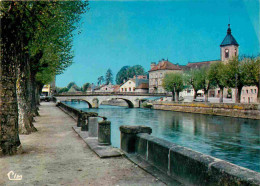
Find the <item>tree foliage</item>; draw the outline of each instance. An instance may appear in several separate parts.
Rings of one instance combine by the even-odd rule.
[[[110,82],[112,85],[113,81],[113,74],[111,69],[109,68],[106,73],[106,78],[105,78],[107,86]]]
[[[163,84],[164,89],[170,92],[172,92],[173,100],[179,101],[179,92],[181,92],[184,88],[184,78],[182,73],[167,73],[164,78],[162,86]]]
[[[116,76],[116,83],[118,84],[122,84],[122,83],[130,78],[133,78],[134,76],[141,75],[146,75],[146,73],[144,69],[141,65],[136,65],[131,67],[129,66],[125,66],[120,69]]]

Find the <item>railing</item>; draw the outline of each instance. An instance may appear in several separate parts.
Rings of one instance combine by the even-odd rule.
[[[162,96],[171,96],[170,94],[164,93],[147,93],[131,92],[86,92],[88,93],[84,92],[68,92],[64,93],[56,94],[53,96],[99,96],[97,95],[104,96],[111,96],[115,95],[132,96],[159,96],[157,97]]]

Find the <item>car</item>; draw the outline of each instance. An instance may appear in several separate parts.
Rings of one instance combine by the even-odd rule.
[[[42,95],[40,97],[40,101],[43,101],[48,102],[52,99],[48,96]]]

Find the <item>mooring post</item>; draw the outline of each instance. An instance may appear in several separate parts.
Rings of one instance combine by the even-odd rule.
[[[89,137],[98,137],[98,117],[88,117],[88,131]]]
[[[133,153],[135,152],[135,148],[136,136],[138,133],[146,133],[150,134],[152,133],[152,129],[150,127],[144,126],[134,126],[122,125],[124,126],[120,126],[120,140],[121,138],[120,148],[127,153]]]
[[[88,125],[86,123],[86,117],[84,113],[82,115],[82,122],[81,127],[81,131],[88,131]]]
[[[110,145],[111,143],[111,122],[106,120],[103,120],[98,122],[98,144],[101,145]]]
[[[78,113],[77,126],[77,127],[81,127],[83,123],[83,112],[81,111],[79,112]]]

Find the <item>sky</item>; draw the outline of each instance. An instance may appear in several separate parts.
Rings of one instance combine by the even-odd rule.
[[[111,69],[115,78],[118,71],[124,66],[142,65],[146,71],[149,71],[151,62],[157,62],[162,59],[167,59],[172,63],[184,65],[190,62],[196,62],[220,59],[220,45],[226,34],[228,22],[231,24],[232,33],[239,45],[239,54],[246,55],[256,55],[260,54],[260,13],[259,0],[153,0],[139,1],[135,0],[125,1],[121,0],[105,1],[96,0],[94,1],[89,1],[89,10],[82,17],[82,22],[80,28],[75,33],[73,44],[74,57],[73,63],[63,74],[56,76],[56,86],[61,87],[67,86],[69,82],[75,82],[79,87],[88,82],[96,84],[99,76],[105,76],[107,69]],[[80,29],[81,33],[76,35]]]

